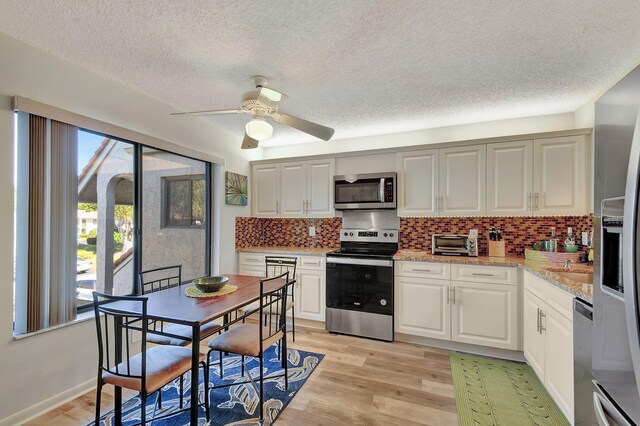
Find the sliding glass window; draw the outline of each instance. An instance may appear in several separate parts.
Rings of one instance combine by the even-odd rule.
[[[182,265],[182,281],[203,276],[208,272],[208,257],[206,247],[208,243],[207,230],[207,217],[208,213],[206,192],[209,186],[206,177],[207,164],[205,162],[158,150],[144,147],[143,151],[141,200],[142,204],[142,260],[141,271],[174,265]]]
[[[129,295],[138,293],[137,278],[139,271],[181,264],[183,281],[208,274],[210,262],[210,164],[168,152],[145,147],[132,141],[125,141],[35,115],[19,112],[17,116],[16,163],[14,318],[14,332],[21,335],[73,321],[77,312],[91,308],[93,291],[117,295]]]

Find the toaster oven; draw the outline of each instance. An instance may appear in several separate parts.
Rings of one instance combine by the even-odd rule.
[[[434,234],[432,237],[432,253],[435,255],[446,255],[467,256],[478,257],[478,249],[477,238],[468,235],[450,234]]]

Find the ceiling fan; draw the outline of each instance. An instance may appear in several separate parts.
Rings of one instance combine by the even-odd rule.
[[[230,114],[237,113],[244,113],[251,114],[253,118],[245,125],[245,135],[241,147],[243,149],[253,149],[258,147],[259,141],[272,137],[273,129],[271,124],[264,119],[268,117],[276,121],[321,139],[327,141],[334,135],[334,129],[290,115],[278,112],[278,103],[286,99],[286,95],[273,89],[266,87],[269,83],[269,78],[257,75],[250,78],[255,84],[256,89],[243,94],[240,109],[211,110],[175,113],[171,114],[177,116]]]

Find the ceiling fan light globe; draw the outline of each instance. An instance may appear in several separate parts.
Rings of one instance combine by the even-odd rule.
[[[272,125],[265,121],[264,119],[254,118],[246,124],[245,129],[248,136],[259,141],[267,139],[271,137],[273,133],[273,129]]]

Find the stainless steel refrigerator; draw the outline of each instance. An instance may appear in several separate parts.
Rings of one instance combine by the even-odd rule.
[[[640,166],[640,66],[625,77],[598,100],[595,107],[594,164],[594,248],[596,252],[594,264],[594,302],[592,348],[593,392],[592,405],[599,425],[640,425],[640,354],[638,294],[640,279],[640,218],[638,209]]]

